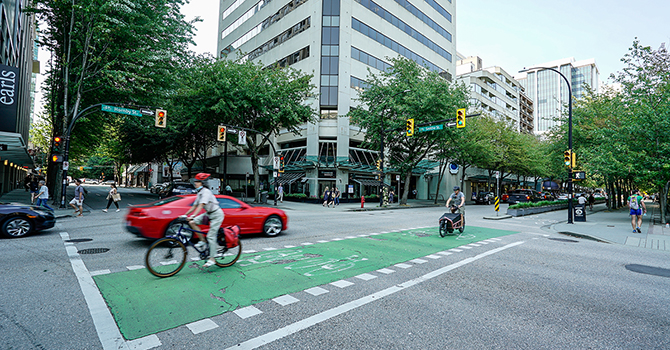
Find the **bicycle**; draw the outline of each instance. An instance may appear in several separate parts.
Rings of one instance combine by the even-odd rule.
[[[168,229],[168,232],[173,233],[153,243],[149,248],[145,257],[146,266],[150,273],[158,277],[164,278],[173,276],[179,272],[184,266],[187,260],[188,251],[187,246],[193,247],[199,255],[201,260],[205,260],[209,258],[209,244],[206,240],[203,250],[199,250],[191,240],[193,233],[206,233],[201,231],[197,231],[190,228],[185,220],[181,219],[171,224]],[[226,242],[226,235],[225,230],[231,230],[234,235],[239,235],[239,226],[231,226],[233,227],[220,228],[217,238],[217,242],[219,246],[218,254],[215,258],[216,265],[220,267],[227,267],[233,265],[240,257],[242,250],[242,245],[237,237],[237,245],[229,248],[230,242]]]
[[[450,208],[450,213],[445,213],[439,220],[439,233],[441,237],[445,237],[446,235],[453,234],[454,230],[458,230],[462,234],[465,228],[465,218],[464,214],[458,213],[458,207],[451,205]]]

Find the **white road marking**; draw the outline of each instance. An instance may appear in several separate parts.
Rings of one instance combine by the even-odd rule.
[[[90,274],[92,276],[102,275],[106,274],[110,274],[112,272],[108,269],[102,269],[104,270],[91,271]]]
[[[344,240],[344,238],[333,238],[332,241],[339,241]]]
[[[416,264],[422,264],[427,262],[426,260],[420,259],[416,258],[418,259],[409,260],[411,261],[408,261]]]
[[[394,266],[405,269],[410,268],[413,266],[408,264],[402,263],[398,263],[400,264],[395,264]]]
[[[300,300],[290,295],[282,295],[284,296],[277,297],[273,299],[272,300],[277,303],[281,305],[281,306],[285,306],[299,301]]]
[[[171,261],[161,262],[160,263],[160,264],[165,266],[168,265],[176,264],[179,263],[175,260],[169,260]]]
[[[352,236],[348,236],[344,238],[349,239],[353,239],[358,237]]]
[[[371,236],[375,235],[379,235],[382,233],[370,233]]]
[[[344,280],[341,280],[330,283],[330,284],[339,288],[344,288],[349,286],[354,285],[354,283]]]
[[[457,249],[453,248],[455,249],[450,249],[450,251],[455,252],[462,252],[462,250]]]
[[[366,234],[360,234],[362,235],[358,235],[358,237],[367,237],[370,235]]]
[[[198,257],[191,257],[190,260],[195,261],[200,260],[200,258]]]
[[[233,312],[238,316],[243,319],[245,319],[262,313],[263,312],[253,306],[246,306],[248,307],[241,308],[234,311]]]
[[[462,245],[464,246],[459,246],[459,248],[466,249],[471,249],[474,247],[470,247],[466,245]]]
[[[454,254],[452,253],[447,251],[444,251],[440,252],[435,253],[437,254],[443,255],[446,256]]]
[[[427,258],[434,259],[438,259],[442,257],[438,255],[431,254],[431,255],[424,256]]]
[[[161,346],[162,344],[157,336],[154,334],[152,335],[146,336],[135,340],[129,341],[127,343],[130,349],[135,350],[146,350]]]
[[[136,270],[145,268],[145,266],[143,265],[134,265],[130,266],[125,267],[129,270]]]
[[[308,242],[304,242],[300,244],[303,246],[310,245],[312,245],[315,243]]]
[[[244,255],[245,254],[248,254],[258,252],[255,250],[243,250]]]
[[[278,249],[273,247],[269,247],[267,248],[262,248],[266,251],[271,251],[276,250]]]
[[[395,271],[390,269],[384,268],[376,271],[384,274],[390,274],[395,272]]]
[[[330,241],[325,240],[320,240],[316,242],[319,243],[326,243]]]
[[[481,245],[483,245],[481,244],[485,245],[490,243],[485,241],[481,241],[477,243]]]
[[[295,246],[291,245],[286,245],[283,247],[288,248],[295,248]]]
[[[254,349],[271,343],[277,340],[298,332],[372,302],[380,299],[439,276],[457,268],[468,264],[485,257],[524,243],[524,241],[519,241],[501,247],[490,250],[480,254],[430,272],[424,275],[401,284],[390,287],[380,291],[338,306],[268,333],[229,347],[227,350],[239,350]]]
[[[89,272],[77,251],[76,247],[64,245],[74,272],[83,294],[99,338],[104,350],[109,350],[130,349],[123,338],[105,302]],[[69,239],[69,234],[66,232],[60,232],[61,239],[65,241]]]
[[[367,273],[363,273],[365,274],[361,274],[353,277],[367,281],[372,279],[377,278],[377,276]]]
[[[468,245],[470,246],[479,247],[480,245],[481,244],[472,243]]]
[[[304,290],[305,292],[314,296],[317,296],[323,294],[330,292],[329,291],[320,287],[315,287],[311,288]]]
[[[191,323],[185,325],[193,334],[197,334],[213,329],[220,327],[215,322],[210,319],[205,319]]]

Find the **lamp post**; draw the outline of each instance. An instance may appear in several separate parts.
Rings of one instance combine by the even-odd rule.
[[[410,92],[412,89],[407,89],[402,91],[398,92],[391,96],[391,98],[385,102],[381,111],[381,119],[380,156],[380,176],[379,180],[380,184],[379,192],[380,200],[380,207],[384,206],[383,205],[383,195],[384,163],[384,140],[385,134],[384,125],[383,120],[384,122],[384,116],[383,114],[390,99],[395,97],[400,94]]]
[[[555,72],[559,74],[563,79],[566,83],[568,88],[569,101],[568,110],[569,113],[568,118],[568,149],[572,152],[572,92],[570,83],[566,76],[558,70],[553,68],[543,67],[534,67],[532,68],[524,69],[519,72],[527,72],[531,70],[537,70],[538,72],[544,70],[550,70]],[[573,225],[573,199],[572,164],[572,160],[568,166],[568,223]]]

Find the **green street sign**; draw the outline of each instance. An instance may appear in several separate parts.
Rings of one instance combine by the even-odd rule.
[[[142,116],[142,113],[138,110],[113,106],[106,105],[102,105],[101,111],[106,112],[121,114],[133,116]]]
[[[438,125],[434,125],[419,127],[417,130],[417,132],[424,132],[437,130],[441,130],[443,129],[443,125],[441,124],[436,124]]]

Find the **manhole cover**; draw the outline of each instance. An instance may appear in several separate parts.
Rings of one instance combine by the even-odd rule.
[[[73,239],[67,240],[64,242],[72,243],[76,243],[92,241],[92,239],[88,238],[81,238],[79,239]]]
[[[577,243],[580,241],[575,240],[559,238],[549,238],[547,239],[563,242]]]
[[[644,265],[634,264],[624,265],[627,270],[639,273],[652,275],[664,277],[670,277],[670,269],[656,267]]]
[[[81,254],[97,254],[106,252],[110,250],[109,248],[89,248],[91,249],[87,249],[79,250],[78,253]]]

